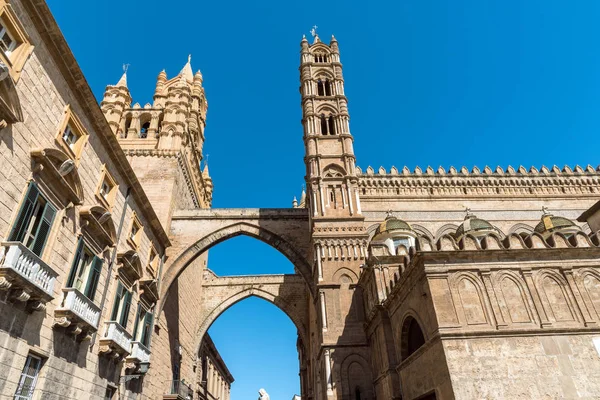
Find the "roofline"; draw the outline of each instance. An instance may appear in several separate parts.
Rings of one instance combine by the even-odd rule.
[[[117,166],[125,179],[125,183],[129,186],[138,206],[142,211],[148,222],[155,237],[163,243],[165,248],[170,247],[171,243],[165,230],[159,221],[157,214],[152,207],[148,198],[99,106],[93,93],[86,79],[49,8],[45,0],[21,0],[30,17],[33,21],[39,34],[48,49],[51,56],[78,102],[85,113],[103,145],[108,148],[109,156]]]
[[[208,333],[206,333],[203,339],[207,344],[208,347],[214,352],[215,358],[218,362],[220,366],[223,370],[227,376],[229,380],[229,384],[233,383],[235,380],[232,375],[223,359],[222,358],[214,343],[212,339]]]

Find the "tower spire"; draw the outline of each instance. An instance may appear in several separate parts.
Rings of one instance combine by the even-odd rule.
[[[190,55],[189,53],[187,62],[184,66],[180,72],[180,75],[184,77],[187,80],[191,82],[193,81],[194,76],[191,65],[191,53]]]

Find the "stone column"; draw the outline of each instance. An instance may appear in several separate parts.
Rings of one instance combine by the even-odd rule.
[[[325,296],[324,291],[320,290],[319,293],[319,298],[321,310],[322,326],[323,331],[327,331],[327,320],[326,311]]]

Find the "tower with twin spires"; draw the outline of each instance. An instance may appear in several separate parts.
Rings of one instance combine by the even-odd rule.
[[[206,162],[202,171],[200,165],[203,158],[202,152],[208,107],[200,71],[193,73],[190,56],[187,62],[177,75],[169,79],[165,71],[161,71],[157,78],[152,104],[148,103],[143,106],[136,102],[132,106],[132,98],[127,83],[127,70],[116,84],[107,86],[100,106],[118,139],[165,229],[169,229],[172,214],[175,209],[207,208],[211,206],[213,186]]]

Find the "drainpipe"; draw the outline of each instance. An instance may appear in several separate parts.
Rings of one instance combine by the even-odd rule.
[[[113,268],[118,252],[118,248],[125,219],[127,207],[131,190],[128,186],[126,193],[121,217],[117,231],[117,237],[115,245],[108,268],[107,278],[102,297],[101,302],[100,308],[101,312],[101,316],[104,309],[107,294],[111,279]],[[91,338],[90,349],[94,345],[97,333],[96,331]]]

